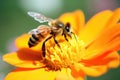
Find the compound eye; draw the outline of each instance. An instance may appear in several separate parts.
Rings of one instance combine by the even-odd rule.
[[[56,25],[59,29],[60,28],[64,27],[64,24],[61,22],[57,22],[59,23],[56,23]]]
[[[65,27],[66,31],[69,32],[70,32],[70,23],[67,23]]]

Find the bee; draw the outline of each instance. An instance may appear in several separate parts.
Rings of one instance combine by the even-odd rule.
[[[32,17],[35,20],[41,23],[47,22],[49,24],[47,25],[41,25],[34,29],[29,32],[30,35],[31,33],[30,39],[29,37],[28,45],[30,48],[37,45],[38,43],[43,41],[42,46],[42,55],[44,58],[46,54],[46,50],[45,43],[52,38],[54,39],[55,45],[56,43],[58,47],[60,47],[59,43],[56,39],[56,36],[61,35],[59,36],[64,36],[65,40],[68,41],[67,35],[68,36],[71,38],[72,38],[72,34],[74,34],[71,29],[71,26],[69,22],[65,24],[62,22],[56,19],[52,19],[45,16],[39,13],[33,12],[28,12],[28,15]]]

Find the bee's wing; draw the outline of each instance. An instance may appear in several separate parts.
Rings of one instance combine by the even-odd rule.
[[[51,29],[50,27],[45,25],[41,25],[41,26],[36,27],[38,28],[32,29],[32,30],[27,33],[29,34],[37,34],[44,33],[45,34],[50,33]]]
[[[52,20],[51,18],[48,18],[41,14],[36,12],[28,12],[28,15],[32,17],[37,21],[41,23],[48,22]]]
[[[38,30],[36,29],[32,29],[32,30],[27,33],[29,34],[38,34]]]

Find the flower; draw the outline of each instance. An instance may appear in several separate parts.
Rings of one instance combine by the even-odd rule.
[[[63,37],[59,37],[57,38],[59,43],[61,47],[61,49],[57,46],[55,44],[53,40],[49,40],[46,44],[46,50],[47,52],[44,60],[41,55],[42,53],[41,48],[42,42],[40,42],[37,46],[30,48],[28,46],[28,40],[31,36],[27,34],[25,34],[17,38],[15,42],[18,49],[16,52],[12,52],[3,56],[3,60],[17,67],[16,69],[9,73],[8,74],[5,78],[5,80],[41,80],[39,79],[48,80],[84,80],[84,79],[86,75],[91,76],[95,76],[93,77],[99,76],[105,73],[111,68],[117,68],[120,64],[120,59],[119,55],[117,51],[120,50],[120,23],[118,22],[120,19],[120,8],[119,8],[114,11],[106,10],[96,14],[85,24],[84,15],[82,11],[78,10],[74,12],[70,13],[70,12],[66,13],[59,17],[59,21],[60,20],[64,23],[69,22],[75,34],[76,38],[72,36],[72,40],[70,38],[68,43]]]

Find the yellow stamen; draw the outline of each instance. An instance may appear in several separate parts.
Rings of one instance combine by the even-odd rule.
[[[75,38],[71,38],[73,39],[69,39],[69,42],[65,41],[60,43],[59,42],[61,49],[56,45],[53,47],[51,47],[47,48],[47,52],[45,58],[45,60],[43,62],[46,66],[48,69],[49,70],[55,70],[53,71],[61,70],[61,68],[68,68],[72,65],[74,65],[74,63],[78,63],[82,57],[85,49],[84,47],[84,43],[81,39],[80,41],[77,37],[77,42]],[[62,48],[62,52],[61,50]]]

